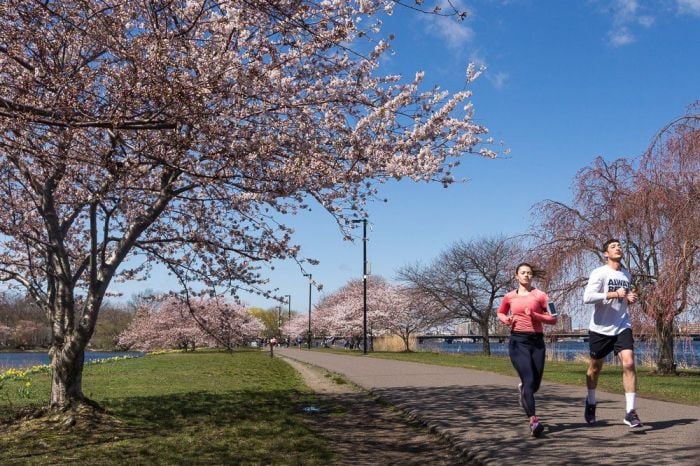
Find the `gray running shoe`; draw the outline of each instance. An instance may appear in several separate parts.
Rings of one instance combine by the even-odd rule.
[[[596,404],[590,404],[588,403],[588,399],[586,397],[585,404],[585,408],[584,417],[586,421],[588,424],[592,424],[596,422]]]
[[[642,424],[635,410],[632,410],[626,414],[623,420],[623,422],[631,428],[642,427]]]

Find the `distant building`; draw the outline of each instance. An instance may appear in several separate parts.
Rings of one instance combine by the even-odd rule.
[[[549,332],[566,333],[572,333],[572,318],[567,314],[560,314],[558,317],[557,324],[548,328],[550,328]]]
[[[478,324],[470,321],[471,322],[465,322],[455,325],[455,333],[459,335],[480,335],[481,332]]]
[[[455,335],[480,335],[482,334],[480,325],[476,322],[470,321],[461,321],[453,326]],[[495,310],[493,311],[490,317],[488,329],[490,335],[505,333],[504,328],[497,319]]]
[[[699,334],[700,332],[700,323],[682,323],[678,325],[678,330],[680,334]]]

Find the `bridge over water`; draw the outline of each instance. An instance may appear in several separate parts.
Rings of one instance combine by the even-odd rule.
[[[465,340],[474,343],[482,341],[484,337],[480,335],[458,335],[438,334],[436,335],[417,335],[417,339],[419,344],[427,340],[442,339],[447,343],[451,343],[456,340]],[[584,341],[588,341],[588,333],[567,333],[554,332],[545,334],[545,339],[552,341],[567,340]],[[508,334],[493,334],[488,336],[489,341],[494,342],[505,342],[509,336]],[[695,341],[700,341],[700,333],[692,333],[690,334],[679,334],[674,336],[674,338],[684,337],[688,337]],[[635,340],[641,341],[653,338],[653,335],[643,334],[635,335]]]

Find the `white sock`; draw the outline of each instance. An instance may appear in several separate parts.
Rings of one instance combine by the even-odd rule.
[[[596,389],[588,389],[588,393],[587,398],[589,404],[596,404]]]
[[[625,393],[626,405],[626,412],[628,413],[633,410],[635,409],[635,405],[636,393],[632,392],[633,393]]]

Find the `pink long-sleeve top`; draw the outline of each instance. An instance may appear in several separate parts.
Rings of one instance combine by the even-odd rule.
[[[527,294],[519,294],[514,290],[506,294],[502,300],[497,313],[498,318],[506,325],[510,326],[512,331],[534,333],[543,333],[543,324],[555,324],[557,321],[557,317],[550,314],[547,309],[548,302],[548,298],[547,294],[533,287]],[[512,317],[512,322],[509,322],[509,312]]]

